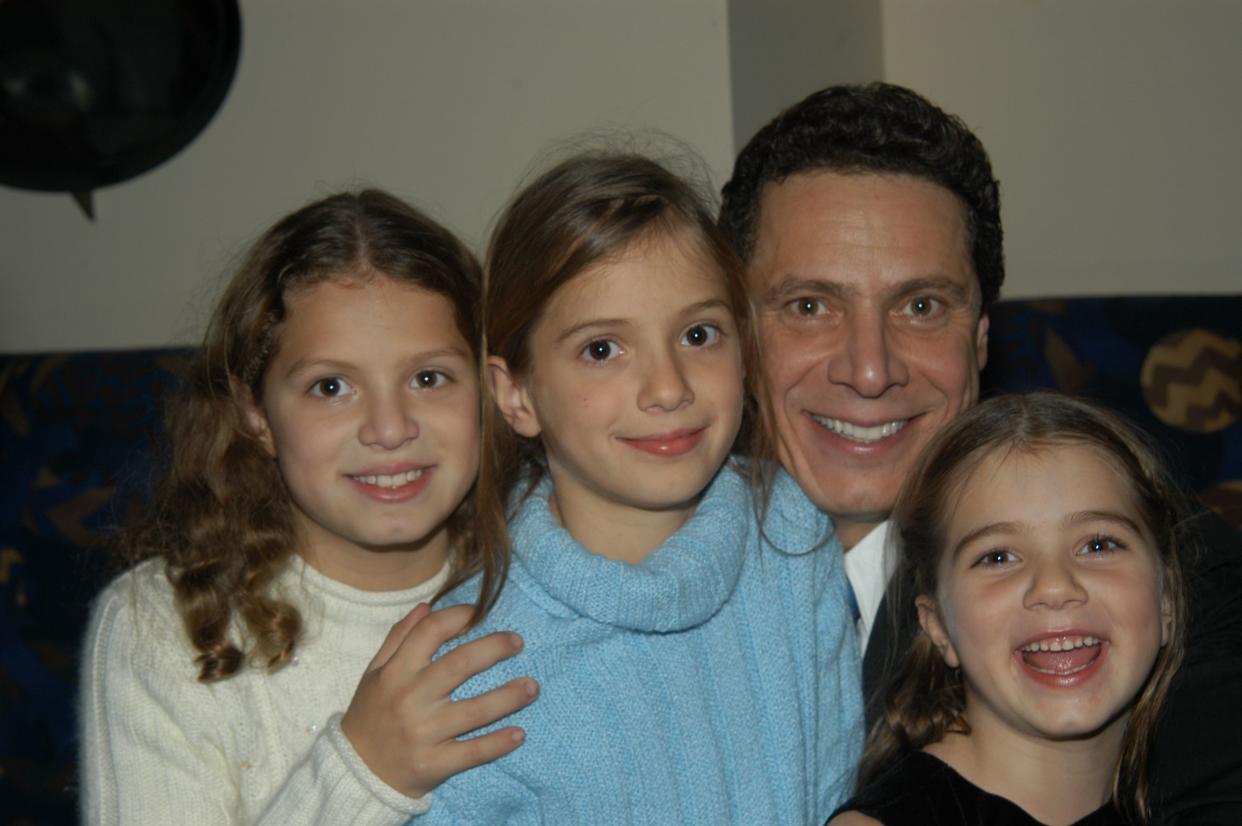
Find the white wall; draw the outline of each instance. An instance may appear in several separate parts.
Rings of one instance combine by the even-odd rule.
[[[233,88],[208,130],[175,159],[135,180],[96,192],[97,221],[89,224],[68,197],[0,188],[0,242],[5,260],[0,276],[0,352],[133,347],[193,342],[230,259],[278,215],[340,187],[370,183],[384,186],[428,209],[480,249],[488,223],[538,152],[567,135],[608,126],[663,129],[699,148],[719,182],[731,166],[732,152],[725,0],[417,0],[243,0],[243,53]]]
[[[913,87],[964,119],[987,146],[1001,184],[1008,270],[1003,296],[1242,291],[1242,250],[1237,241],[1242,190],[1242,48],[1242,2],[1200,0],[883,0],[884,78]]]
[[[149,174],[96,193],[97,223],[87,223],[69,197],[0,188],[0,352],[136,347],[192,342],[231,258],[276,216],[336,188],[369,183],[385,186],[427,208],[479,249],[490,220],[536,155],[557,138],[604,126],[663,129],[699,148],[719,185],[731,169],[734,144],[784,106],[827,83],[882,78],[909,85],[966,119],[988,146],[1002,184],[1009,267],[1005,296],[1154,292],[1237,292],[1242,286],[1242,255],[1234,240],[1242,182],[1241,48],[1242,3],[1218,0],[587,0],[243,0],[243,53],[234,88],[206,132],[178,156]]]
[[[734,147],[740,149],[754,133],[786,107],[826,85],[874,80],[883,77],[881,5],[873,0],[728,0],[730,81],[732,98]]]

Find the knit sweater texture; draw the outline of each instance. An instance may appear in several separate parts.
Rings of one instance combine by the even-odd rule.
[[[690,521],[641,564],[627,564],[592,554],[561,528],[549,508],[550,486],[545,479],[509,525],[515,551],[507,583],[493,612],[468,638],[499,629],[516,629],[526,640],[522,653],[464,684],[457,696],[472,696],[522,674],[536,677],[542,689],[537,702],[500,722],[524,727],[528,738],[514,753],[449,779],[436,790],[434,805],[417,823],[596,824],[820,824],[848,794],[863,737],[858,647],[850,616],[840,549],[827,520],[784,473],[776,481],[763,540],[756,524],[749,485],[733,469],[719,473]],[[448,600],[473,601],[477,585],[468,582]]]
[[[326,577],[295,556],[278,578],[277,587],[302,613],[305,630],[292,662],[275,673],[249,666],[220,682],[201,683],[162,559],[145,562],[116,580],[98,597],[85,641],[80,702],[83,822],[96,826],[188,823],[201,824],[399,824],[425,810],[431,798],[410,799],[385,784],[366,767],[340,729],[340,720],[366,667],[392,626],[419,602],[429,600],[443,582],[448,569],[414,589],[378,593],[358,590]]]

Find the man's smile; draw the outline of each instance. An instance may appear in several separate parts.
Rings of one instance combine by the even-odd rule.
[[[895,434],[905,427],[910,419],[898,419],[870,426],[854,423],[846,420],[827,417],[814,414],[807,414],[820,426],[831,432],[849,440],[868,444],[878,442]]]

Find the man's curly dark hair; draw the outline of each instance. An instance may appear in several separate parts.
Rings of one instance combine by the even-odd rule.
[[[949,115],[918,94],[900,86],[879,82],[862,85],[840,85],[817,91],[780,114],[757,133],[738,155],[730,181],[725,185],[719,222],[742,259],[749,263],[754,251],[762,187],[804,172],[833,171],[850,174],[885,173],[913,175],[941,185],[959,197],[965,208],[974,269],[980,285],[984,312],[997,300],[1004,275],[999,188],[983,145],[958,117]]]

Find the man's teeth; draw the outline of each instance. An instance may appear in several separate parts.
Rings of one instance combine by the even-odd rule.
[[[815,421],[828,430],[850,440],[868,443],[879,441],[898,432],[907,424],[909,420],[898,420],[871,427],[866,427],[854,424],[850,422],[826,417],[814,416]]]
[[[1021,650],[1025,652],[1054,652],[1067,651],[1078,648],[1099,645],[1102,641],[1091,636],[1083,636],[1079,637],[1072,637],[1040,640],[1023,646]]]
[[[396,488],[412,482],[420,478],[423,473],[422,468],[397,474],[387,475],[367,475],[353,476],[352,478],[365,484],[386,488]]]

